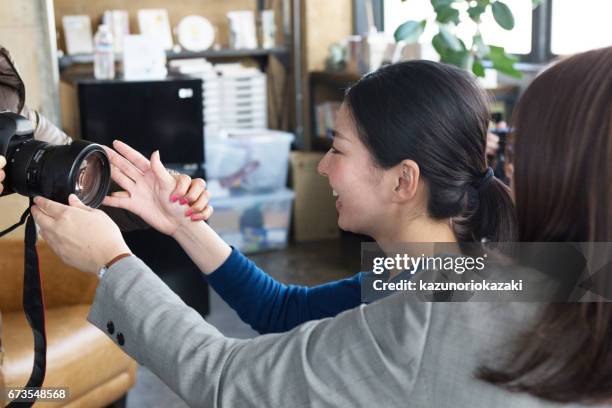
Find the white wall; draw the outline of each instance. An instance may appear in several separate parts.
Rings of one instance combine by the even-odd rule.
[[[38,110],[51,120],[57,123],[58,117],[58,96],[57,84],[54,80],[56,65],[51,62],[52,55],[51,44],[48,27],[46,9],[47,3],[52,4],[52,0],[20,0],[16,1],[2,0],[0,4],[0,44],[8,49],[26,86],[26,103],[33,108]]]
[[[26,104],[40,111],[51,120],[58,121],[57,85],[54,78],[56,64],[51,63],[52,54],[50,36],[48,31],[46,7],[47,3],[52,4],[52,0],[0,0],[0,44],[8,49],[26,86]],[[27,208],[27,198],[14,194],[0,199],[0,231],[17,222],[24,209]],[[23,226],[5,237],[9,239],[20,239],[23,235]]]

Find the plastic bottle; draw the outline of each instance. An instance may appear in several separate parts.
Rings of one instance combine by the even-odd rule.
[[[115,60],[112,34],[108,26],[104,24],[98,26],[98,30],[94,38],[94,75],[96,79],[114,79],[115,75],[115,66],[114,64]]]

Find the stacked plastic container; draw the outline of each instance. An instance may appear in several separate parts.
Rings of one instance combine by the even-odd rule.
[[[240,129],[222,132],[221,136],[207,141],[206,150],[208,187],[212,197],[211,204],[214,208],[214,213],[209,222],[215,231],[230,244],[247,253],[287,247],[294,192],[286,188],[290,147],[294,137],[289,133],[265,129]]]
[[[211,204],[215,209],[209,223],[226,242],[246,253],[283,248],[287,246],[294,192],[286,188],[290,147],[295,137],[290,133],[267,129],[267,94],[266,75],[255,68],[246,68],[236,64],[213,65],[204,60],[184,60],[170,62],[170,69],[203,79],[203,101],[207,188],[211,194]]]

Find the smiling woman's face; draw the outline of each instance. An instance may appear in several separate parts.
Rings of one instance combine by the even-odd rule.
[[[385,204],[389,202],[388,197],[385,193],[385,171],[375,166],[373,158],[358,136],[355,124],[345,104],[343,103],[337,117],[335,127],[335,133],[332,147],[326,154],[320,162],[318,168],[319,173],[327,177],[330,185],[337,196],[336,207],[339,214],[338,227],[348,231],[375,236],[377,230],[384,222],[387,208]]]

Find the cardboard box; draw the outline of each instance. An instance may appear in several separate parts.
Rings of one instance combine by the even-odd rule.
[[[292,152],[290,159],[292,187],[295,193],[293,220],[293,226],[294,238],[296,242],[331,239],[338,239],[340,231],[337,225],[338,218],[333,195],[327,179],[318,173],[317,167],[324,154],[315,152]]]

